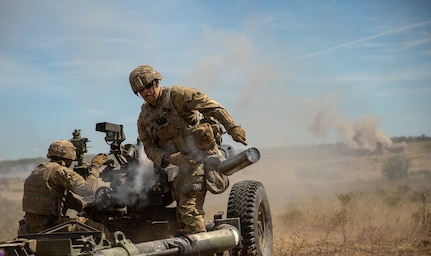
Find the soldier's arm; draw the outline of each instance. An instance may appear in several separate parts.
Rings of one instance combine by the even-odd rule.
[[[176,90],[172,90],[172,102],[179,112],[183,111],[184,114],[193,110],[197,110],[201,113],[206,117],[212,117],[218,120],[224,127],[228,133],[232,128],[240,126],[236,124],[230,114],[221,104],[207,96],[204,92],[193,88],[177,87],[175,86]]]
[[[80,175],[74,171],[65,167],[60,169],[56,170],[52,173],[52,182],[58,186],[60,186],[66,189],[70,189],[70,190],[78,195],[83,196],[89,196],[93,194],[97,188],[98,184],[98,178],[99,172],[97,168],[92,168],[90,172],[90,176],[89,174],[86,180]]]
[[[147,157],[157,165],[165,168],[163,159],[167,152],[155,145],[143,122],[142,123],[141,117],[139,117],[138,122],[138,135],[144,146],[145,154],[146,152]]]

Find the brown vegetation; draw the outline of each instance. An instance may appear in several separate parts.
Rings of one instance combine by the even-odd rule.
[[[310,146],[276,149],[261,149],[261,161],[229,177],[232,184],[240,180],[250,179],[262,181],[267,191],[272,209],[274,232],[274,255],[431,255],[430,239],[431,221],[431,141],[409,142],[403,153],[391,152],[372,153],[358,150],[348,150],[339,145]],[[22,216],[21,207],[22,185],[23,179],[1,178],[0,183],[1,218],[0,225],[0,240],[10,240],[16,235],[17,223]],[[382,170],[386,162],[393,156],[400,156],[409,161],[407,178],[389,179],[383,175]],[[207,217],[209,220],[216,211],[226,210],[228,193],[220,195],[209,195],[206,204]]]

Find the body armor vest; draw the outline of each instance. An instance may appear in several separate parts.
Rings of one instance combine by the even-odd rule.
[[[34,170],[26,180],[24,186],[23,207],[23,211],[35,214],[44,215],[48,215],[61,216],[62,199],[65,194],[66,190],[62,188],[58,189],[51,188],[48,181],[53,171],[57,171],[55,169],[59,167],[59,164],[52,162],[41,164]]]
[[[161,100],[158,107],[155,108],[146,103],[142,112],[142,119],[149,134],[151,135],[153,142],[168,152],[172,153],[180,151],[187,154],[192,145],[189,144],[194,142],[190,138],[193,128],[197,126],[202,118],[200,113],[196,112],[196,117],[192,119],[196,122],[189,124],[184,117],[181,116],[175,108],[171,100],[171,88],[166,88],[162,90]]]

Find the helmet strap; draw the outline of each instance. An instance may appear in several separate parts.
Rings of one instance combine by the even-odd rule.
[[[140,77],[138,76],[137,75],[137,79],[142,87],[145,87]]]

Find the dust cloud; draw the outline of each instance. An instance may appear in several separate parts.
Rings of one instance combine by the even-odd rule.
[[[381,152],[385,150],[387,151],[400,152],[405,148],[405,143],[393,143],[390,137],[378,128],[379,122],[379,118],[374,116],[365,116],[353,121],[347,119],[335,114],[337,112],[323,106],[317,113],[309,128],[312,133],[317,136],[325,136],[332,128],[339,134],[342,139],[342,142],[346,144],[348,148],[355,149],[366,149],[370,151],[383,153]]]
[[[274,211],[281,211],[291,203],[301,198],[347,191],[354,187],[368,186],[369,182],[381,178],[379,159],[365,160],[360,157],[369,154],[383,157],[385,153],[400,152],[405,149],[405,145],[393,143],[389,136],[378,127],[382,118],[367,114],[353,121],[345,116],[339,105],[347,95],[354,95],[344,78],[331,77],[326,71],[327,67],[315,67],[308,61],[302,61],[287,43],[283,48],[284,52],[271,53],[259,51],[245,34],[209,29],[195,47],[196,63],[189,74],[185,76],[184,81],[205,91],[214,100],[224,99],[222,103],[232,115],[235,121],[246,130],[248,147],[257,147],[261,152],[261,161],[235,174],[230,177],[231,184],[248,179],[261,181],[266,189]],[[210,217],[213,212],[226,209],[228,193],[220,195],[208,195],[206,211]],[[225,136],[224,141],[241,152],[242,146],[229,140],[229,136]],[[267,42],[269,46],[278,42]]]

